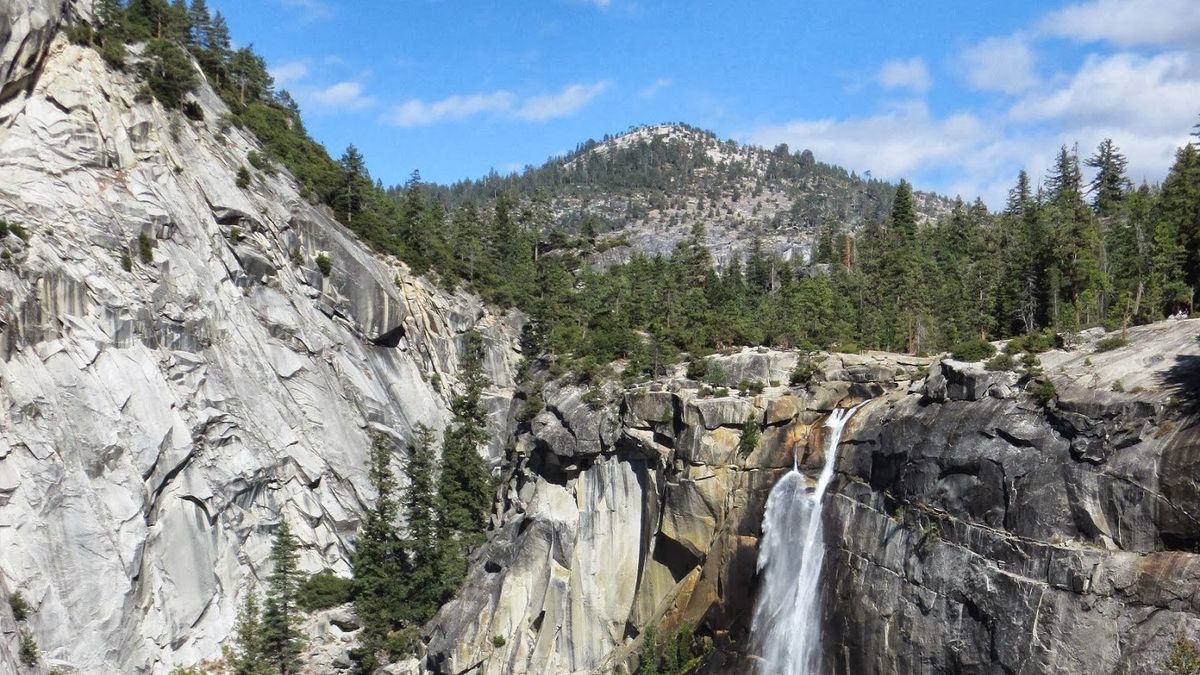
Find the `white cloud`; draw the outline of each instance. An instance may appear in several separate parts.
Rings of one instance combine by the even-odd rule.
[[[1114,125],[1142,132],[1187,131],[1193,123],[1200,96],[1200,73],[1194,56],[1176,52],[1146,57],[1134,54],[1120,53],[1105,56],[1091,55],[1069,80],[1051,89],[1028,94],[1011,108],[1011,117],[1019,121],[1058,120],[1075,124]]]
[[[980,91],[997,91],[1013,94],[1023,92],[1036,84],[1038,79],[1035,73],[1035,57],[1028,43],[1020,36],[989,38],[963,51],[961,56],[966,78],[970,85]]]
[[[905,88],[920,92],[928,90],[931,84],[931,80],[928,69],[923,59],[916,57],[906,60],[889,60],[882,65],[876,77],[877,81],[883,86],[890,89]]]
[[[580,84],[569,85],[560,92],[530,97],[514,111],[515,116],[522,119],[534,121],[542,121],[564,117],[574,114],[603,93],[612,85],[606,81],[601,81],[590,85]]]
[[[301,92],[303,100],[322,107],[358,110],[369,107],[374,104],[374,99],[365,95],[363,87],[360,83],[352,81],[343,81],[323,88]]]
[[[304,61],[294,61],[284,63],[270,70],[270,74],[277,86],[284,87],[298,83],[306,79],[310,71],[309,66]]]
[[[422,126],[441,122],[461,120],[482,113],[497,113],[511,110],[516,98],[512,93],[505,91],[498,91],[486,94],[456,95],[433,102],[427,102],[412,98],[398,106],[389,117],[391,122],[402,127]]]
[[[387,117],[388,121],[400,127],[413,127],[466,119],[481,114],[491,114],[532,121],[543,121],[568,116],[577,112],[610,87],[610,82],[602,81],[592,84],[572,84],[558,92],[535,95],[522,100],[512,92],[500,90],[494,92],[451,96],[433,102],[411,99],[397,106]]]
[[[659,78],[639,91],[639,96],[645,98],[653,97],[664,89],[669,88],[672,84],[672,80],[667,78]]]
[[[1195,0],[1091,0],[1052,12],[1041,20],[1037,26],[1042,33],[1086,42],[1105,41],[1124,46],[1144,44],[1169,44],[1192,45],[1200,44],[1200,3]]]
[[[985,140],[985,129],[979,119],[969,114],[958,114],[942,119],[932,118],[924,102],[912,102],[873,116],[850,119],[797,120],[786,124],[759,128],[749,134],[749,141],[767,148],[786,142],[790,147],[810,149],[820,159],[860,171],[870,170],[878,178],[897,179],[928,168],[955,163]]]

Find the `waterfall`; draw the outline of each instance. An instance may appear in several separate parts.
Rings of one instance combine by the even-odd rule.
[[[856,408],[834,410],[824,425],[830,430],[823,467],[812,490],[808,490],[807,479],[796,464],[773,488],[767,499],[757,568],[763,576],[752,624],[752,648],[757,659],[756,672],[762,675],[818,675],[821,662],[821,610],[819,580],[825,548],[822,521],[822,499],[833,476],[836,454],[844,426]]]

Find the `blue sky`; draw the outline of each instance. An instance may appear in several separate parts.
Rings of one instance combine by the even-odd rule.
[[[364,152],[373,175],[387,184],[403,182],[414,168],[427,180],[445,182],[537,164],[586,140],[642,124],[683,121],[744,142],[812,149],[819,159],[887,179],[909,178],[920,188],[984,199],[997,208],[1021,167],[1040,177],[1060,144],[1078,143],[1086,156],[1102,138],[1112,137],[1129,157],[1131,178],[1158,181],[1200,114],[1200,0],[921,0],[758,0],[751,3],[647,0],[208,0],[228,17],[237,44],[252,44],[267,60],[280,88],[289,89],[301,104],[310,132],[337,156],[351,141]]]

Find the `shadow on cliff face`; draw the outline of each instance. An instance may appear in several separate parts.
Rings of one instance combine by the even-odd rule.
[[[1177,355],[1175,364],[1166,371],[1163,376],[1164,387],[1175,397],[1180,409],[1187,413],[1195,413],[1200,405],[1200,356],[1192,355]],[[1200,336],[1196,339],[1200,343]]]
[[[1164,387],[1172,394],[1172,405],[1179,414],[1175,419],[1164,421],[1160,429],[1168,430],[1172,424],[1175,431],[1162,452],[1159,464],[1160,491],[1165,501],[1159,508],[1156,520],[1164,547],[1169,550],[1182,550],[1200,552],[1200,425],[1200,355],[1178,355],[1175,363],[1163,376]]]

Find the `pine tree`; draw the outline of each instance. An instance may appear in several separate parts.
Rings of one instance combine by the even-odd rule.
[[[404,492],[403,506],[408,527],[407,548],[411,556],[411,571],[408,578],[407,612],[409,620],[420,624],[431,618],[440,605],[439,585],[440,579],[436,514],[437,508],[435,470],[436,454],[434,434],[430,428],[419,423],[414,431],[414,438],[409,447],[408,458],[404,471],[408,484]]]
[[[364,157],[352,143],[346,149],[339,161],[342,176],[335,197],[335,205],[339,212],[344,215],[348,225],[352,224],[354,215],[362,211],[367,193],[370,189],[371,182]]]
[[[1046,214],[1053,229],[1052,241],[1054,245],[1053,264],[1048,272],[1054,325],[1074,329],[1103,319],[1103,294],[1106,282],[1102,270],[1102,238],[1093,214],[1083,200],[1081,174],[1076,153],[1063,145],[1051,174],[1047,177],[1048,207]]]
[[[1111,217],[1118,213],[1130,186],[1129,181],[1125,174],[1127,160],[1116,147],[1112,140],[1105,138],[1094,155],[1087,160],[1087,166],[1097,169],[1097,173],[1090,185],[1089,190],[1093,195],[1093,206],[1097,214],[1102,217]]]
[[[377,495],[360,530],[353,559],[353,576],[355,588],[355,610],[363,626],[361,641],[367,663],[375,663],[375,653],[385,648],[388,634],[400,626],[408,592],[407,581],[408,563],[396,523],[399,507],[396,496],[397,484],[391,465],[393,446],[390,440],[380,433],[373,437],[369,457],[368,478]]]
[[[142,53],[144,58],[139,68],[149,87],[159,101],[167,108],[178,108],[182,106],[185,95],[194,89],[199,81],[190,59],[184,51],[174,43],[164,39],[150,39]]]
[[[263,641],[262,645],[265,658],[280,675],[287,675],[298,672],[302,638],[299,632],[299,611],[295,595],[301,579],[301,574],[298,568],[298,543],[286,519],[282,519],[273,542],[271,554],[272,570],[268,578],[268,591],[262,626]]]
[[[927,307],[923,280],[922,259],[916,215],[911,186],[907,181],[902,180],[896,192],[888,232],[889,249],[885,252],[883,277],[880,290],[891,296],[890,308],[895,325],[903,329],[902,342],[898,340],[889,341],[894,348],[902,344],[909,353],[916,353],[922,350],[922,339],[928,328]]]
[[[235,627],[234,647],[231,661],[234,675],[268,675],[272,670],[266,658],[262,620],[257,594],[251,590],[247,594],[243,604],[239,610]]]
[[[472,548],[482,542],[492,498],[492,481],[480,451],[488,439],[485,410],[480,399],[487,382],[483,369],[483,343],[480,335],[472,330],[466,334],[459,370],[460,390],[452,401],[453,421],[444,434],[442,465],[437,488],[439,534],[437,539],[441,542],[444,574],[443,579],[447,589],[454,589],[464,575],[467,555]]]
[[[208,41],[212,30],[213,20],[205,0],[193,0],[188,10],[191,26],[188,41],[188,46],[201,51],[209,49],[211,46]]]

